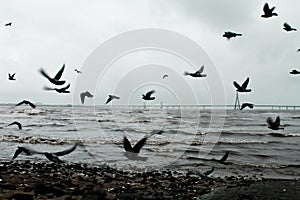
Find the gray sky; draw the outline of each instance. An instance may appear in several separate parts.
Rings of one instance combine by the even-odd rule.
[[[83,1],[77,0],[46,0],[42,1],[34,0],[0,1],[0,66],[1,70],[0,79],[1,103],[15,103],[22,99],[30,99],[35,102],[40,102],[48,104],[70,104],[79,102],[78,92],[92,89],[76,86],[77,77],[85,75],[77,75],[74,71],[75,67],[80,69],[95,49],[104,42],[119,34],[136,29],[147,28],[158,28],[171,30],[186,36],[197,43],[203,48],[209,59],[204,56],[203,61],[207,75],[207,80],[197,80],[183,76],[183,71],[194,71],[194,69],[179,59],[162,52],[141,51],[120,58],[114,65],[103,77],[98,79],[96,89],[91,91],[95,96],[95,100],[87,100],[87,104],[104,104],[107,95],[111,93],[122,96],[118,103],[142,103],[141,94],[151,89],[155,89],[157,100],[152,103],[163,101],[169,103],[190,103],[211,104],[214,91],[209,86],[215,76],[211,69],[215,67],[221,78],[226,95],[226,104],[234,104],[235,90],[232,83],[235,80],[241,83],[250,76],[249,86],[253,93],[240,95],[240,100],[260,104],[288,104],[299,105],[300,99],[299,87],[300,77],[290,75],[289,71],[299,66],[300,54],[295,52],[300,46],[300,32],[286,32],[282,29],[284,21],[300,30],[299,11],[300,2],[295,0],[276,1],[268,0],[269,6],[276,6],[275,10],[280,16],[267,19],[260,18],[265,1],[242,0],[191,0],[187,1],[173,0],[127,0],[112,0],[108,1],[98,0]],[[62,78],[71,84],[71,94],[60,94],[43,90],[43,85],[52,86],[49,82],[38,73],[39,68],[44,68],[52,77],[59,70],[63,63],[67,64]],[[242,37],[234,38],[229,41],[222,37],[223,33],[228,30],[244,34]],[[8,81],[7,73],[16,72],[17,81],[13,82]],[[166,72],[170,76],[162,81],[162,76]],[[3,25],[8,22],[14,23],[10,28]],[[192,99],[190,95],[196,95],[197,101]],[[218,103],[223,101],[214,101]]]

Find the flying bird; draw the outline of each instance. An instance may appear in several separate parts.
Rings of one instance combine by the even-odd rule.
[[[156,98],[152,96],[151,96],[154,92],[155,94],[155,90],[152,90],[148,92],[144,95],[143,93],[142,98],[142,99],[147,100],[153,100]]]
[[[290,74],[295,75],[300,74],[300,71],[299,71],[295,69],[293,69],[290,73]]]
[[[22,126],[21,123],[20,123],[16,121],[15,121],[11,123],[7,126],[16,125],[17,125],[19,130],[22,130]]]
[[[291,31],[297,31],[297,29],[291,27],[288,23],[285,23],[283,24],[284,28],[282,28],[288,32]]]
[[[75,150],[78,144],[77,142],[75,145],[70,148],[66,149],[65,150],[51,153],[47,152],[43,152],[37,151],[29,147],[19,146],[15,152],[13,158],[14,159],[18,157],[21,153],[25,153],[26,156],[30,156],[36,154],[41,154],[47,156],[45,157],[51,161],[58,163],[62,163],[63,161],[58,158],[61,156],[63,156],[69,154]]]
[[[120,97],[113,95],[109,95],[109,98],[107,100],[105,104],[107,104],[114,99],[120,99]]]
[[[163,80],[164,79],[168,77],[168,74],[164,74],[163,76]]]
[[[184,75],[188,76],[188,75],[193,77],[197,77],[201,78],[202,77],[206,77],[207,75],[206,74],[202,74],[202,73],[204,70],[204,66],[200,66],[202,67],[197,71],[193,73],[185,72],[184,71]]]
[[[251,109],[253,109],[254,105],[251,103],[243,103],[241,106],[240,110],[243,110],[244,108],[249,107]]]
[[[48,75],[43,69],[39,69],[41,70],[39,72],[52,83],[56,85],[62,85],[67,81],[61,81],[60,79],[63,73],[65,66],[65,64],[63,64],[62,68],[58,71],[54,78],[52,78],[49,76]]]
[[[84,92],[83,91],[80,95],[81,102],[83,105],[86,97],[92,98],[94,96],[88,91]]]
[[[19,106],[23,104],[31,106],[33,108],[35,108],[37,106],[35,105],[31,102],[27,100],[24,100],[15,105],[18,106]]]
[[[43,89],[46,90],[54,90],[59,93],[70,93],[70,91],[66,89],[69,89],[70,85],[69,83],[68,85],[62,88],[51,88],[46,86],[45,85]]]
[[[279,127],[281,126],[280,123],[280,118],[278,115],[275,121],[272,121],[274,120],[270,117],[268,117],[266,121],[268,124],[268,128],[274,130],[284,129],[283,127]]]
[[[80,70],[76,69],[74,71],[78,73],[82,73]]]
[[[264,14],[260,16],[264,18],[269,18],[273,16],[278,16],[278,14],[273,12],[275,8],[276,7],[272,7],[270,10],[268,3],[265,3],[264,8],[263,6],[263,10]]]
[[[17,79],[15,79],[15,74],[17,73],[10,74],[9,72],[8,77],[8,79],[13,81]]]
[[[236,33],[229,31],[228,31],[224,33],[223,36],[224,37],[226,37],[229,41],[232,37],[241,36],[242,36],[242,34]]]
[[[10,23],[6,23],[5,26],[11,26],[12,24],[12,22],[8,22]]]
[[[234,86],[238,89],[235,91],[240,92],[251,92],[251,89],[247,89],[247,88],[249,81],[249,76],[244,82],[241,87],[236,81],[233,82]]]

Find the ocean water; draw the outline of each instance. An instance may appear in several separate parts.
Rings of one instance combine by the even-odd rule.
[[[78,162],[96,165],[106,164],[119,169],[132,170],[171,169],[179,171],[197,170],[203,172],[215,167],[212,176],[250,176],[273,178],[300,178],[300,110],[246,110],[240,111],[228,109],[226,111],[222,110],[199,109],[193,108],[174,108],[166,109],[152,108],[146,109],[121,107],[54,106],[38,105],[34,110],[26,106],[0,105],[0,138],[1,160],[11,160],[17,146],[28,146],[40,151],[56,152],[70,147],[76,142],[81,142],[85,145],[79,147],[70,154],[60,158],[67,162]],[[153,134],[147,141],[139,155],[147,160],[130,160],[124,155],[123,142],[124,134],[134,144],[143,137],[159,131],[162,130],[162,134]],[[279,115],[285,130],[273,131],[267,128],[266,117],[274,118]],[[30,156],[21,155],[15,160],[25,160],[48,161],[42,156],[38,155]],[[215,161],[223,156],[229,150],[229,156],[226,165]],[[20,131],[16,126],[6,126],[13,121],[18,121],[24,126]]]

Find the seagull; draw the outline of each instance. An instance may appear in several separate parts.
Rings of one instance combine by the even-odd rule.
[[[17,104],[15,105],[17,106],[21,106],[19,105],[25,104],[31,106],[33,108],[37,107],[31,102],[27,100],[24,100],[22,101]]]
[[[46,90],[54,90],[59,93],[69,93],[71,92],[67,90],[70,86],[70,84],[68,84],[68,85],[62,88],[51,88],[46,86],[45,85],[43,89]]]
[[[204,70],[204,66],[200,66],[202,67],[197,71],[193,73],[185,72],[184,71],[184,75],[189,76],[187,75],[194,77],[206,77],[207,75],[206,74],[202,74],[202,73]]]
[[[22,130],[22,126],[21,123],[20,123],[16,121],[15,121],[11,123],[7,126],[16,125],[17,125],[19,130]]]
[[[12,22],[8,22],[10,23],[6,23],[5,26],[11,26],[12,24]]]
[[[265,3],[264,8],[263,6],[263,10],[264,14],[260,16],[264,18],[269,18],[273,16],[278,16],[278,14],[277,13],[273,13],[273,12],[275,8],[276,7],[272,7],[270,10],[268,3]]]
[[[291,27],[288,23],[285,23],[283,24],[284,28],[282,28],[288,32],[291,31],[297,31],[297,29]]]
[[[268,117],[266,121],[268,124],[268,128],[274,130],[284,129],[283,127],[279,127],[281,126],[280,123],[280,118],[278,115],[275,121],[272,121],[274,120],[270,117]]]
[[[242,110],[247,107],[251,108],[249,109],[253,109],[253,107],[254,105],[251,103],[243,103],[241,106],[240,110]]]
[[[109,98],[107,100],[105,104],[107,104],[114,99],[120,99],[120,97],[113,95],[109,95]]]
[[[155,98],[156,97],[151,97],[152,94],[155,93],[155,90],[152,90],[148,92],[144,95],[143,93],[142,98],[142,99],[147,100],[154,100]]]
[[[290,73],[290,74],[295,75],[300,74],[300,71],[299,71],[295,69],[293,69]]]
[[[223,36],[224,37],[226,37],[229,41],[232,37],[241,36],[243,35],[241,34],[232,32],[228,31],[224,33]]]
[[[52,83],[56,85],[62,85],[67,81],[63,81],[59,80],[61,77],[63,73],[65,66],[65,64],[63,64],[62,68],[58,71],[54,78],[49,77],[47,73],[42,69],[41,68],[39,72]]]
[[[168,74],[164,74],[163,76],[163,80],[164,79],[168,77]]]
[[[240,92],[251,92],[251,89],[247,89],[247,88],[249,81],[249,76],[244,82],[241,87],[237,82],[233,81],[235,82],[233,82],[234,86],[238,89],[235,91]]]
[[[78,73],[83,73],[77,69],[73,70]]]
[[[18,147],[14,154],[13,159],[17,158],[21,153],[25,153],[26,156],[30,156],[36,154],[42,154],[46,156],[46,158],[50,160],[51,161],[58,163],[62,163],[63,161],[59,159],[59,156],[63,156],[69,154],[75,150],[78,144],[77,142],[73,147],[66,149],[62,151],[50,153],[48,152],[40,152],[33,149],[29,147],[19,146]]]
[[[15,74],[17,73],[10,74],[9,72],[8,77],[8,79],[13,81],[17,79],[15,79]]]
[[[81,103],[84,104],[85,98],[86,97],[92,98],[94,96],[88,91],[84,92],[83,91],[80,95]]]

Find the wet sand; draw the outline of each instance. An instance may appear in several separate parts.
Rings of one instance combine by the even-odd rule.
[[[144,172],[123,172],[107,166],[91,166],[84,164],[57,164],[49,162],[15,161],[2,161],[0,164],[0,199],[20,199],[24,200],[29,199],[87,199],[91,200],[96,199],[197,199],[300,199],[300,180],[279,180],[250,177],[241,177],[213,178],[205,176],[199,172],[190,171],[186,173],[179,173],[175,171],[167,170]]]

